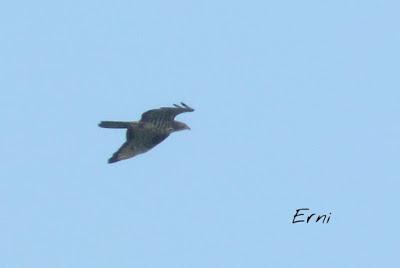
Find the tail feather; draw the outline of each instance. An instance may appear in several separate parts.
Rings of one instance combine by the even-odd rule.
[[[101,121],[98,125],[99,127],[106,128],[129,128],[131,126],[132,122],[113,121]]]

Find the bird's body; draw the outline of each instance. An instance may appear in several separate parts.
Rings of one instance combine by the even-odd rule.
[[[195,110],[181,102],[182,106],[174,105],[176,107],[164,107],[147,111],[148,112],[143,113],[140,121],[125,122],[119,121],[104,121],[100,122],[99,126],[105,128],[119,128],[126,129],[126,141],[112,157],[107,161],[111,163],[130,158],[148,151],[167,138],[171,133],[182,130],[190,129],[187,125],[174,119],[178,114],[186,112],[192,112]]]

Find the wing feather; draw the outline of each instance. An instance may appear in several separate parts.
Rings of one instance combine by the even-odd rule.
[[[127,135],[128,140],[118,149],[108,161],[108,163],[113,163],[118,161],[127,159],[146,152],[154,147],[160,143],[167,138],[169,134],[155,132],[150,130],[143,130],[134,134]]]
[[[148,122],[156,124],[160,124],[160,122],[171,121],[173,121],[176,116],[182,113],[188,112],[192,112],[195,110],[182,102],[181,105],[174,104],[174,107],[162,107],[158,109],[154,109],[147,111],[146,112],[142,114],[140,122]]]

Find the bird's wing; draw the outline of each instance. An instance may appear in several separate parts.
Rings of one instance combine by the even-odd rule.
[[[127,141],[111,156],[113,157],[109,158],[108,163],[113,163],[122,160],[130,158],[134,156],[135,155],[135,151],[131,143],[132,142]]]
[[[144,153],[151,149],[161,142],[169,136],[169,134],[162,133],[156,132],[149,130],[144,130],[135,133],[134,130],[131,135],[127,135],[127,141],[120,147],[118,151],[114,153],[112,157],[108,161],[108,163],[113,163],[118,161],[127,159],[140,154]]]
[[[195,110],[194,109],[185,104],[181,102],[181,105],[178,105],[174,104],[175,107],[162,107],[158,109],[154,109],[147,111],[146,112],[142,114],[140,122],[151,123],[158,125],[160,121],[161,122],[163,121],[164,122],[173,121],[176,116],[182,113],[187,112],[192,112]]]

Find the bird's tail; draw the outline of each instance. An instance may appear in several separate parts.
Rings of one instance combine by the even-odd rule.
[[[106,128],[129,128],[132,124],[132,122],[113,121],[101,121],[98,125],[99,127]]]

